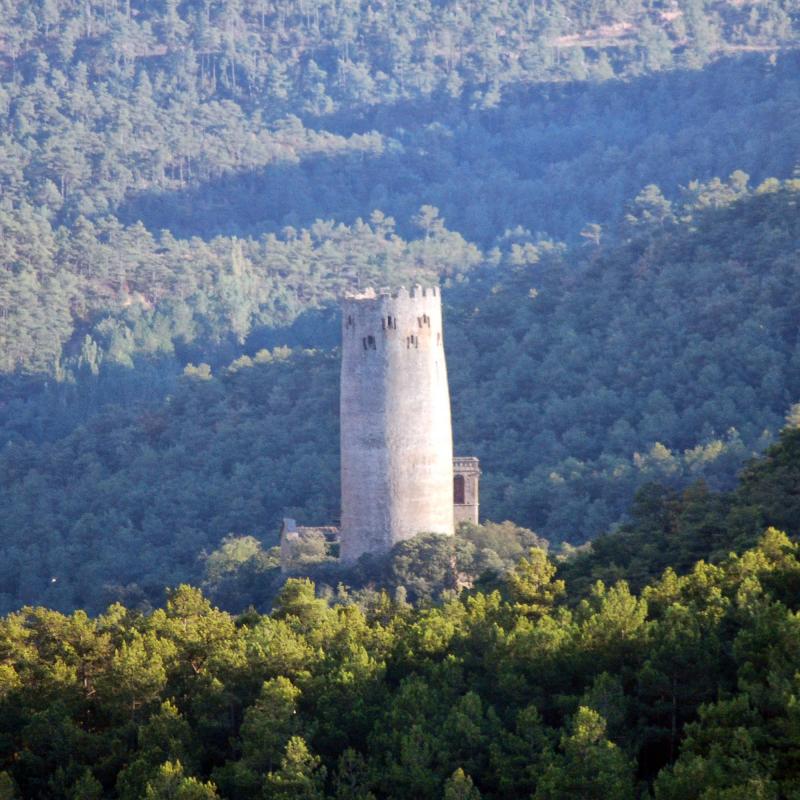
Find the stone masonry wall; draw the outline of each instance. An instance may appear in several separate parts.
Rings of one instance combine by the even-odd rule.
[[[365,552],[382,553],[394,544],[423,532],[453,534],[453,472],[450,403],[444,352],[440,294],[438,288],[414,286],[409,290],[370,290],[345,297],[342,304],[342,358],[340,411],[342,482],[341,559],[350,563]]]

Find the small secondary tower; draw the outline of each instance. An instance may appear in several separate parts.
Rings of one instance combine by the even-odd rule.
[[[342,490],[341,527],[341,560],[351,563],[366,552],[379,554],[388,550],[396,543],[424,532],[454,534],[452,430],[439,289],[416,286],[395,291],[370,289],[345,296],[342,305],[342,360],[340,405]]]

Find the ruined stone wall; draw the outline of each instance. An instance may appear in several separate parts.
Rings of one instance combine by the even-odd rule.
[[[438,288],[416,287],[408,291],[368,291],[346,297],[342,304],[342,359],[340,408],[342,483],[341,559],[350,563],[365,552],[382,553],[394,544],[423,532],[454,534],[452,440],[449,393],[443,343],[441,304]]]

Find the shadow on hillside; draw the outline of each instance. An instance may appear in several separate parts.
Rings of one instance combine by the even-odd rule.
[[[341,337],[340,311],[335,303],[320,309],[311,309],[300,314],[289,326],[279,327],[260,326],[253,329],[248,336],[243,348],[246,353],[251,355],[262,349],[271,349],[282,346],[316,349],[332,349],[339,346]]]
[[[174,391],[186,364],[209,363],[213,375],[221,375],[233,361],[242,355],[254,356],[259,350],[283,347],[322,350],[331,350],[339,345],[340,324],[338,306],[303,311],[290,325],[282,327],[259,326],[253,329],[243,345],[231,337],[222,341],[175,342],[175,354],[138,355],[130,366],[106,361],[97,375],[69,360],[66,365],[64,379],[58,382],[49,374],[0,374],[0,448],[8,441],[55,441],[112,407],[155,407]]]
[[[117,210],[123,222],[141,221],[152,230],[168,229],[176,236],[255,235],[288,227],[305,228],[319,218],[349,223],[378,209],[396,218],[401,235],[413,235],[412,217],[423,204],[437,205],[449,228],[484,246],[517,224],[561,238],[573,238],[586,221],[606,222],[618,218],[626,203],[648,183],[656,183],[670,196],[693,179],[706,179],[743,169],[757,181],[769,175],[788,176],[800,147],[800,127],[792,113],[800,93],[800,53],[783,53],[774,66],[760,55],[722,60],[702,71],[673,71],[629,81],[548,85],[508,92],[501,107],[475,112],[458,104],[397,105],[363,115],[347,128],[342,118],[329,120],[330,128],[341,134],[376,130],[386,138],[381,153],[317,154],[299,162],[232,174],[176,192],[148,192],[132,197]]]

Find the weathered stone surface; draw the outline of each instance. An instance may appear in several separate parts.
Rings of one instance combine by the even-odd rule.
[[[341,440],[342,487],[341,559],[351,563],[364,552],[383,553],[396,543],[422,532],[454,534],[452,437],[449,394],[444,351],[440,294],[438,288],[416,286],[411,289],[368,291],[346,296],[342,303]]]

